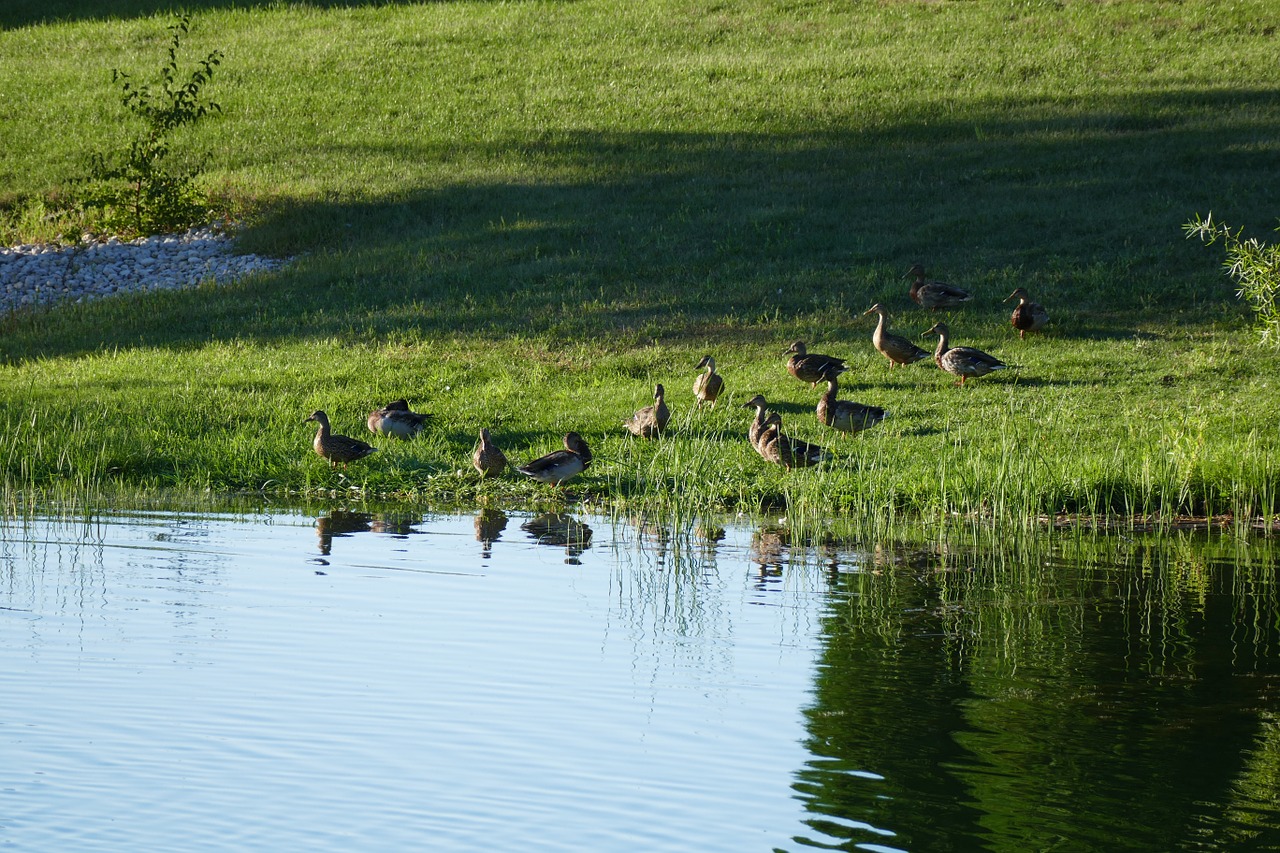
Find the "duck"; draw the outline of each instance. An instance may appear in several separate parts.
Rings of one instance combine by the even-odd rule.
[[[873,344],[877,350],[888,359],[891,369],[897,365],[908,365],[929,357],[930,353],[904,337],[889,333],[887,329],[888,312],[878,302],[865,312],[863,316],[875,313],[879,315],[877,325],[872,337]]]
[[[1007,369],[1008,365],[995,357],[971,347],[949,347],[949,329],[944,323],[939,322],[922,334],[937,334],[940,338],[933,358],[940,369],[959,377],[958,385],[963,386],[966,378],[984,376],[994,371]]]
[[[758,432],[752,440],[753,447],[764,460],[776,464],[782,464],[782,459],[780,442],[781,438],[781,417],[776,413],[771,413],[760,421]]]
[[[479,435],[479,444],[473,453],[472,460],[473,467],[480,473],[481,477],[489,477],[500,476],[507,466],[507,459],[501,450],[493,442],[488,428],[481,428]]]
[[[369,413],[366,423],[370,433],[392,436],[405,440],[409,440],[419,434],[431,419],[431,414],[412,412],[406,400],[399,399]]]
[[[909,293],[911,299],[923,307],[935,311],[941,308],[956,308],[973,297],[969,292],[945,282],[927,280],[924,266],[918,263],[913,265],[903,277],[915,277]]]
[[[1020,339],[1024,339],[1026,332],[1038,331],[1046,325],[1049,319],[1048,313],[1044,306],[1030,300],[1030,296],[1026,289],[1020,286],[1015,289],[1003,302],[1007,302],[1015,298],[1019,298],[1019,303],[1013,310],[1011,317],[1011,325],[1018,330]]]
[[[316,410],[303,422],[315,421],[320,425],[313,442],[313,448],[318,455],[327,460],[332,468],[341,463],[345,469],[349,462],[361,459],[375,452],[376,448],[360,440],[343,435],[332,434],[328,415],[322,410]]]
[[[870,428],[884,420],[887,414],[883,408],[850,401],[837,400],[838,388],[838,374],[831,372],[826,374],[827,390],[819,401],[816,407],[816,415],[819,422],[838,431],[853,434]]]
[[[791,354],[786,366],[791,375],[802,381],[807,381],[811,383],[811,387],[816,387],[816,383],[822,379],[824,373],[831,369],[844,373],[848,368],[844,360],[821,354],[807,352],[805,341],[795,341],[783,354]]]
[[[637,410],[629,419],[623,421],[623,425],[634,435],[645,438],[653,438],[658,436],[668,425],[670,418],[670,411],[664,400],[665,391],[662,384],[656,384],[654,392],[654,404]]]
[[[717,399],[724,389],[724,379],[716,373],[715,359],[710,355],[705,355],[695,367],[699,370],[705,367],[707,371],[698,375],[695,379],[693,387],[694,394],[697,401],[696,405],[700,407],[704,402],[709,403],[713,409]]]
[[[781,465],[789,469],[815,466],[829,459],[830,455],[828,451],[817,445],[785,435],[781,430],[781,416],[776,412],[772,412],[764,419],[764,426],[756,448],[758,453],[767,461]]]
[[[516,468],[519,472],[541,482],[557,486],[583,472],[589,465],[592,460],[592,455],[586,441],[576,432],[569,432],[564,437],[564,449],[555,451]]]
[[[766,428],[766,412],[767,402],[764,396],[756,393],[750,400],[742,404],[742,408],[756,408],[756,417],[748,429],[748,438],[753,447],[759,451],[759,445],[760,439]]]

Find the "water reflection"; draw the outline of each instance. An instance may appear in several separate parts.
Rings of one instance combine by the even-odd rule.
[[[544,513],[523,523],[521,528],[540,544],[556,547],[564,547],[566,555],[566,564],[580,564],[579,557],[590,547],[593,534],[592,527],[568,515],[560,513]]]
[[[356,534],[370,532],[402,540],[420,532],[414,528],[421,520],[420,516],[399,512],[388,512],[374,513],[341,509],[334,509],[316,518],[315,527],[320,554],[325,557],[331,556],[334,538],[346,538]],[[315,560],[320,564],[326,564],[325,560]]]
[[[370,523],[370,531],[399,539],[405,539],[420,532],[416,529],[416,525],[422,520],[417,516],[400,513],[378,513],[373,516]]]
[[[487,559],[491,557],[493,544],[499,540],[508,523],[507,515],[499,510],[489,509],[483,509],[476,516],[474,522],[475,539],[482,544],[481,557]]]
[[[764,589],[771,583],[782,578],[784,560],[788,558],[790,534],[787,529],[779,527],[764,527],[753,534],[749,556],[751,561],[756,567],[757,588]]]
[[[1049,849],[1233,850],[1280,847],[1280,603],[1274,545],[1204,537],[1053,536],[1007,541],[859,542],[822,533],[807,541],[781,523],[749,527],[489,511],[455,517],[340,508],[255,527],[180,517],[130,518],[131,535],[105,525],[6,532],[0,548],[0,651],[9,704],[0,716],[1,782],[18,833],[54,815],[112,826],[142,791],[165,791],[172,755],[191,756],[217,808],[188,808],[131,849],[162,849],[195,811],[203,840],[226,830],[224,815],[300,830],[275,840],[279,849],[309,849],[304,827],[343,814],[329,840],[370,833],[383,849],[409,849],[433,828],[475,824],[447,849],[515,849],[520,839],[489,837],[498,813],[513,827],[546,820],[582,839],[637,837],[636,849],[1038,850]],[[317,804],[306,821],[282,821],[258,805],[271,800],[244,780],[290,785]],[[323,555],[352,568],[301,585],[287,561],[313,558],[316,539]],[[78,725],[92,736],[51,775],[42,769]],[[525,572],[547,555],[528,541],[561,549],[576,571]],[[139,765],[160,770],[127,776],[105,817],[91,812],[123,771]],[[665,816],[661,832],[634,815],[637,789]],[[430,827],[388,818],[416,814],[438,802]],[[359,780],[333,793],[331,764]],[[169,812],[140,807],[134,821]],[[524,535],[502,537],[514,517]],[[476,541],[487,564],[474,572]]]
[[[1262,572],[1253,548],[1216,559],[1206,543],[1177,538],[1118,547],[1115,539],[1038,542],[1024,549],[884,548],[870,557],[882,573],[846,573],[834,578],[812,705],[805,710],[811,759],[796,775],[795,790],[813,814],[797,843],[827,849],[1051,849],[1069,839],[1072,849],[1181,849],[1230,850],[1243,843],[1271,848],[1280,840],[1276,690],[1280,664],[1272,652],[1280,638],[1280,601],[1270,556]]]
[[[372,514],[365,512],[355,512],[344,510],[334,510],[317,518],[315,524],[320,554],[324,556],[331,556],[334,537],[346,537],[356,533],[368,532],[372,530],[373,520]]]

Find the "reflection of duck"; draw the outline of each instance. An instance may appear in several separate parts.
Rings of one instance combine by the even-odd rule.
[[[320,425],[313,442],[315,452],[330,463],[331,468],[342,462],[344,469],[348,462],[358,460],[376,452],[376,448],[362,441],[343,435],[332,434],[328,418],[324,410],[316,410],[304,421],[315,421]]]
[[[403,537],[416,533],[413,527],[420,520],[411,516],[395,514],[385,514],[372,517],[371,532]]]
[[[400,399],[370,413],[367,418],[367,427],[372,433],[392,436],[405,440],[415,437],[432,418],[429,414],[412,412],[406,400]]]
[[[578,556],[590,547],[593,531],[589,526],[567,515],[559,513],[545,513],[522,524],[521,528],[540,544],[566,548],[566,553],[570,556]]]
[[[670,411],[664,400],[664,387],[660,384],[656,384],[654,392],[654,404],[637,410],[632,416],[623,422],[624,426],[634,435],[645,438],[653,438],[658,436],[666,427],[670,419]]]
[[[844,360],[821,354],[807,352],[805,341],[795,341],[783,354],[792,354],[787,363],[787,370],[797,379],[810,382],[812,388],[821,379],[824,373],[830,370],[834,370],[839,373],[848,370]]]
[[[342,510],[334,510],[329,513],[316,519],[315,526],[321,555],[327,556],[331,553],[332,541],[334,537],[346,536],[354,533],[367,532],[372,529],[372,514]]]
[[[915,277],[909,291],[909,297],[923,307],[935,311],[941,308],[955,308],[972,298],[971,294],[960,288],[945,282],[927,280],[925,269],[922,264],[914,264],[904,277]]]
[[[749,557],[758,567],[761,581],[778,577],[782,574],[783,561],[789,540],[789,531],[778,528],[765,528],[753,534]]]
[[[715,359],[710,355],[705,355],[696,366],[696,369],[706,368],[706,372],[698,375],[695,380],[693,389],[699,408],[704,402],[710,403],[713,409],[718,397],[722,392],[724,387],[723,379],[716,371]]]
[[[652,555],[659,569],[665,565],[668,552],[672,538],[672,529],[666,524],[648,519],[640,518],[635,521],[637,533],[646,553]]]
[[[507,459],[501,450],[492,441],[488,428],[480,428],[480,442],[473,454],[472,460],[474,468],[484,477],[498,476],[504,471],[507,464]]]
[[[933,359],[941,369],[959,377],[959,385],[963,386],[967,377],[981,377],[997,370],[1007,369],[1007,365],[993,356],[971,347],[949,347],[949,329],[944,323],[937,323],[923,334],[936,334],[940,338]]]
[[[587,444],[577,432],[568,432],[564,438],[565,449],[552,452],[517,468],[522,473],[538,481],[558,486],[567,480],[579,474],[589,466],[592,456]]]
[[[476,540],[482,544],[482,556],[487,558],[490,554],[492,544],[497,541],[508,522],[507,516],[502,511],[491,509],[483,509],[475,516],[474,527]]]
[[[713,524],[699,524],[694,529],[694,536],[708,548],[713,551],[716,544],[724,540],[726,536],[726,532],[724,527]]]

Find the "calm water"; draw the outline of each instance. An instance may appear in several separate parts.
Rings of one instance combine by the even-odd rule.
[[[500,850],[627,851],[868,850],[1280,850],[1280,603],[1270,545],[1185,537],[1146,540],[1062,537],[1011,547],[794,548],[776,531],[729,527],[719,535],[591,517],[483,514],[475,517],[274,510],[257,514],[124,513],[77,521],[32,518],[4,525],[0,564],[0,846],[25,850]]]

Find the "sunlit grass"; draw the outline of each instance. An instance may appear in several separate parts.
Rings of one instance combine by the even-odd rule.
[[[243,247],[298,258],[289,270],[227,287],[117,299],[10,318],[0,339],[0,423],[5,429],[4,479],[11,493],[67,487],[374,496],[457,504],[559,504],[766,513],[813,519],[1036,518],[1058,514],[1275,514],[1277,355],[1257,350],[1214,253],[1183,239],[1181,225],[1197,210],[1264,227],[1277,215],[1279,111],[1270,93],[1279,84],[1268,4],[866,4],[518,3],[255,5],[228,1],[193,4],[192,55],[219,48],[227,55],[209,90],[224,112],[186,144],[209,157],[206,180],[248,214]],[[169,17],[152,3],[118,4],[109,20],[88,4],[65,3],[0,11],[0,68],[24,70],[0,77],[0,226],[13,240],[53,236],[49,207],[68,191],[84,157],[121,132],[108,71],[156,68]],[[899,333],[917,335],[935,320],[906,301],[902,273],[916,259],[975,292],[973,305],[948,317],[958,344],[978,346],[1019,367],[959,390],[928,362],[891,373],[870,346],[869,304],[886,303]],[[379,454],[336,473],[310,452],[309,411],[324,407],[338,431],[365,438],[364,414],[398,396],[437,415],[436,427],[413,444],[377,441]],[[856,438],[826,432],[812,416],[818,394],[783,373],[781,351],[794,338],[850,360],[841,396],[889,408],[888,421]],[[554,449],[569,429],[588,438],[597,460],[561,493],[514,476],[481,483],[467,461],[482,425],[517,463]],[[743,438],[750,413],[735,405],[758,391],[777,404],[788,431],[833,448],[837,461],[817,470],[787,472],[762,463]],[[676,424],[660,442],[636,441],[619,427],[658,382],[666,384]],[[1020,284],[1048,306],[1054,321],[1044,334],[1019,342],[999,301]],[[714,411],[692,411],[693,364],[714,353],[731,393]]]

